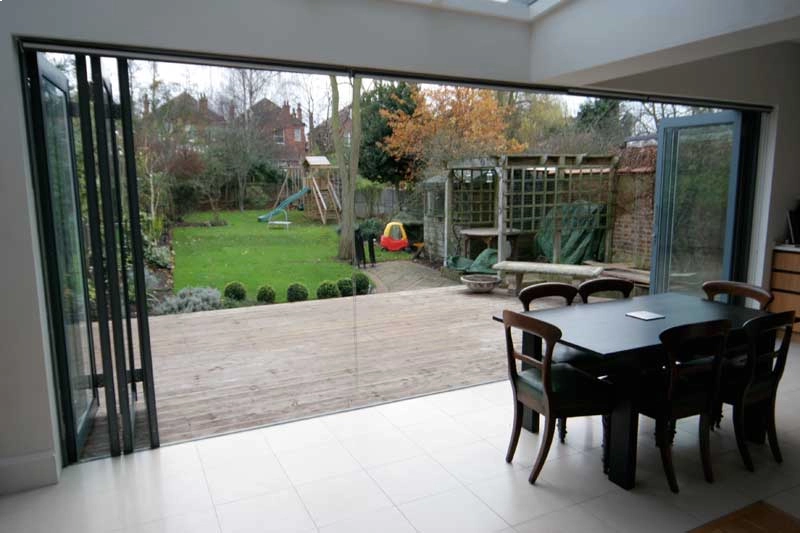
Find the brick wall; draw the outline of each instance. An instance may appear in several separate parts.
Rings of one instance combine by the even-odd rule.
[[[617,174],[618,185],[615,206],[615,217],[613,235],[612,261],[616,263],[629,263],[639,268],[649,268],[651,253],[653,232],[656,146],[646,146],[645,147],[625,148],[620,155],[620,162]]]

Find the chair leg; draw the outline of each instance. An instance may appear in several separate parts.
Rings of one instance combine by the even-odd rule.
[[[611,415],[606,414],[602,416],[602,421],[603,433],[602,440],[603,452],[602,457],[603,469],[603,473],[607,475],[609,472],[609,461],[610,457],[609,448],[609,444],[611,420]]]
[[[537,458],[529,478],[529,483],[534,485],[542,469],[548,454],[555,432],[556,419],[551,416],[547,416],[545,422],[545,430],[538,452]]]
[[[511,439],[510,439],[506,456],[506,462],[511,463],[515,454],[521,431],[523,420],[523,407],[521,403],[515,400],[513,427],[512,430]]]
[[[783,460],[777,438],[775,419],[775,405],[776,397],[773,396],[769,406],[769,411],[767,414],[767,434],[771,450],[774,458],[778,463],[782,463]]]
[[[566,428],[567,424],[567,419],[563,417],[558,419],[558,427],[559,439],[560,443],[564,444],[565,442],[567,432]]]
[[[711,413],[705,413],[700,415],[699,428],[699,434],[701,458],[705,480],[710,483],[714,482],[711,460],[710,447],[710,431],[714,424]]]
[[[663,469],[670,488],[673,493],[678,493],[679,489],[676,478],[672,458],[672,425],[671,421],[664,419],[656,420],[656,439],[660,452]]]
[[[744,414],[745,412],[743,402],[739,401],[734,405],[733,416],[735,435],[738,448],[743,461],[747,469],[752,472],[754,471],[754,465],[747,445],[744,421]]]
[[[713,431],[717,428],[721,428],[721,421],[723,417],[723,406],[722,402],[718,402],[715,406],[715,411],[714,409],[715,416],[714,423],[711,424],[711,430]]]

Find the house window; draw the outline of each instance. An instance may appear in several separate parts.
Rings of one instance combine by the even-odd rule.
[[[274,131],[274,142],[277,144],[281,145],[285,144],[284,133],[283,129],[279,129]]]
[[[297,142],[301,142],[302,140],[302,129],[300,128],[295,128],[294,131],[294,141]]]

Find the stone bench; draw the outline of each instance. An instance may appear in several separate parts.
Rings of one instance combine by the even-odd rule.
[[[524,275],[529,273],[547,275],[566,276],[579,279],[585,279],[596,278],[602,274],[603,268],[599,266],[571,265],[533,262],[513,261],[501,261],[491,267],[500,273],[501,277],[506,274],[513,274],[515,277],[515,283],[514,294],[517,296],[522,287],[522,282]]]

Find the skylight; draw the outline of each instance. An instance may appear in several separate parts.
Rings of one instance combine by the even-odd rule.
[[[525,21],[531,21],[563,2],[569,0],[395,0],[405,2],[426,5],[434,8],[448,10],[468,12],[483,15]]]

